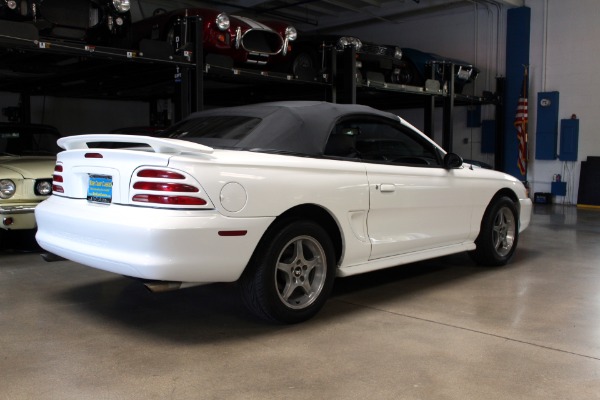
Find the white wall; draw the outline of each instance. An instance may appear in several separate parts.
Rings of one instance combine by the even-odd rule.
[[[411,47],[472,63],[478,67],[481,71],[476,81],[466,86],[463,93],[480,96],[485,91],[495,92],[496,76],[502,75],[504,68],[505,11],[495,7],[465,3],[461,6],[430,15],[402,18],[393,22],[385,22],[374,20],[373,24],[343,29],[337,33],[354,35],[364,40],[378,43],[395,44],[401,47]],[[481,154],[481,128],[467,128],[467,106],[455,107],[453,118],[453,151],[465,158],[476,159],[494,165],[494,154]],[[422,130],[424,116],[422,109],[394,111]],[[442,139],[442,112],[440,108],[435,114],[434,129],[434,139],[440,144]],[[482,119],[494,119],[495,108],[491,106],[482,106]]]
[[[576,203],[580,168],[580,161],[584,161],[587,156],[600,156],[600,142],[599,123],[595,118],[600,110],[600,74],[597,69],[600,64],[600,0],[525,0],[525,5],[532,10],[530,49],[529,127],[529,162],[528,176],[533,192],[549,192],[554,174],[561,174],[568,185],[567,196],[557,198],[559,202]],[[504,75],[505,57],[506,9],[471,5],[446,11],[432,16],[405,19],[396,23],[377,22],[371,25],[345,29],[343,33],[352,34],[370,41],[385,43],[395,43],[403,47],[413,47],[472,62],[483,71],[471,92],[480,95],[484,90],[495,91],[495,77]],[[539,91],[560,91],[560,103],[559,118],[564,119],[576,114],[580,120],[579,155],[577,163],[535,160],[536,102]],[[454,119],[454,150],[465,157],[493,160],[493,156],[478,153],[481,130],[466,128],[466,111],[458,107]],[[422,111],[418,110],[397,111],[422,128]],[[435,140],[441,142],[441,114],[437,113]],[[494,107],[484,107],[482,119],[493,119]],[[467,137],[474,141],[466,145],[461,142]]]
[[[600,156],[599,114],[600,108],[600,100],[598,93],[600,86],[600,75],[597,70],[600,62],[600,25],[597,20],[600,15],[600,1],[591,0],[566,1],[562,0],[526,0],[526,5],[532,9],[531,63],[533,71],[530,84],[531,88],[530,104],[532,105],[530,119],[530,142],[531,158],[534,158],[536,119],[536,108],[537,91],[556,91],[560,92],[559,107],[559,119],[566,119],[575,113],[580,120],[578,163],[565,163],[558,161],[533,160],[529,173],[535,191],[549,192],[552,175],[560,173],[568,184],[568,192],[566,197],[557,199],[568,203],[576,203],[580,168],[580,162],[585,161],[587,156]]]

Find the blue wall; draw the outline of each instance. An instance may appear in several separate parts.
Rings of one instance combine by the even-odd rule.
[[[518,157],[518,150],[517,131],[513,124],[521,91],[524,71],[524,65],[529,65],[530,35],[530,29],[531,9],[527,7],[512,8],[507,11],[506,68],[505,126],[504,139],[504,167],[506,172],[522,180],[526,180],[526,175],[521,175],[517,165]],[[531,138],[531,130],[529,129],[530,136]]]

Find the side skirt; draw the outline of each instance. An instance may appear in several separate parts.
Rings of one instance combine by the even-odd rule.
[[[457,253],[474,250],[476,246],[472,241],[460,244],[427,250],[408,253],[397,256],[383,258],[379,259],[371,260],[367,262],[338,268],[337,273],[337,277],[345,277],[373,271],[397,266],[415,262],[444,256]]]

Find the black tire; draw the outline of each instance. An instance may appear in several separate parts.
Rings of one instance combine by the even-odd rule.
[[[313,80],[318,77],[316,76],[321,66],[317,66],[316,58],[308,52],[304,51],[299,51],[293,58],[291,65],[291,73],[299,79],[306,80]]]
[[[517,246],[519,235],[519,214],[514,202],[509,197],[499,197],[488,206],[481,223],[481,229],[478,237],[475,242],[477,249],[469,253],[474,260],[480,265],[493,266],[501,266],[506,264],[512,258]]]
[[[250,311],[261,318],[282,323],[298,323],[313,317],[324,305],[332,289],[335,272],[335,257],[332,241],[324,229],[312,221],[291,221],[287,223],[278,224],[270,230],[261,241],[240,281],[243,300]]]
[[[390,81],[395,84],[414,85],[416,86],[416,77],[415,79],[416,74],[413,67],[411,63],[406,63],[400,67],[400,73],[396,74],[390,73]]]

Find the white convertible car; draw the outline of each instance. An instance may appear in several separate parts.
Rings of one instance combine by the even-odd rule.
[[[522,183],[509,175],[464,164],[459,156],[446,152],[397,115],[358,105],[346,105],[317,102],[280,102],[219,109],[196,113],[156,137],[124,135],[80,135],[60,139],[58,144],[66,150],[59,154],[53,178],[53,195],[36,208],[38,244],[52,255],[63,257],[84,265],[140,279],[152,290],[163,290],[213,282],[239,282],[248,308],[262,318],[288,323],[300,322],[314,316],[326,301],[336,276],[343,277],[468,250],[481,265],[501,265],[507,263],[516,250],[519,233],[529,225],[532,206]],[[93,148],[87,144],[100,142],[123,142],[140,144],[126,149]]]

